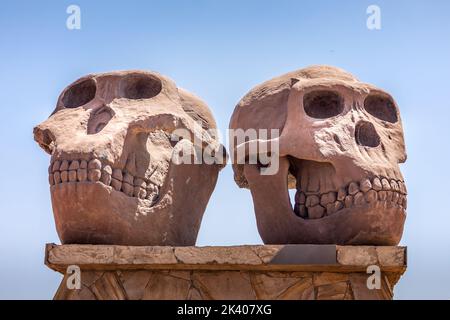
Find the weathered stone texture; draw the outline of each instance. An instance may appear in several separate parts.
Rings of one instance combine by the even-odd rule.
[[[229,130],[254,130],[255,134],[241,141],[231,139],[229,147],[235,180],[239,187],[250,189],[260,236],[265,244],[326,244],[355,245],[397,245],[402,236],[407,206],[407,190],[399,165],[406,161],[405,141],[399,107],[391,94],[373,85],[363,82],[345,70],[331,66],[315,65],[284,74],[255,86],[237,103],[229,123]],[[265,167],[253,165],[249,159],[261,159],[266,157],[270,160]],[[290,199],[286,186],[297,191]]]
[[[47,265],[63,274],[69,263],[79,265],[82,271],[81,276],[81,290],[69,290],[66,285],[67,277],[65,275],[54,299],[75,300],[114,300],[118,299],[147,300],[169,299],[206,300],[214,299],[261,300],[275,299],[292,300],[325,300],[382,299],[392,299],[394,286],[406,268],[406,248],[396,247],[348,247],[336,246],[335,257],[336,263],[323,265],[299,264],[290,264],[285,256],[282,265],[276,258],[283,246],[277,247],[255,246],[223,247],[186,247],[182,248],[160,247],[75,246],[66,246],[47,245]],[[379,265],[381,272],[381,289],[368,290],[366,283],[368,276],[364,269],[371,264]],[[298,251],[297,257],[306,249],[303,245],[293,248]],[[324,246],[317,246],[315,250],[317,255],[323,254]],[[313,252],[308,246],[308,256]]]
[[[204,211],[216,184],[219,171],[224,167],[226,153],[212,132],[217,126],[210,109],[200,98],[179,87],[170,79],[155,72],[134,70],[91,74],[82,77],[63,90],[50,117],[34,128],[34,139],[51,157],[48,172],[48,179],[57,234],[63,244],[100,244],[146,246],[186,246],[195,244]],[[201,145],[201,154],[217,161],[185,161],[190,159],[175,159],[176,155],[187,154]],[[142,248],[136,248],[138,259]]]

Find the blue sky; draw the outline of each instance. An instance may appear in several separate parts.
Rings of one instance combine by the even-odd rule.
[[[450,1],[440,1],[333,1],[215,0],[165,1],[19,1],[2,2],[0,6],[0,112],[3,124],[0,128],[0,164],[3,169],[2,175],[0,211],[2,222],[0,226],[0,298],[52,298],[61,277],[43,265],[45,242],[59,242],[54,228],[47,177],[48,157],[33,141],[32,128],[50,114],[62,89],[76,79],[88,73],[124,69],[145,69],[157,71],[170,77],[179,85],[195,93],[208,102],[221,129],[225,130],[235,105],[244,94],[255,85],[280,74],[313,64],[328,64],[343,68],[393,94],[401,108],[408,152],[408,162],[402,167],[409,191],[409,211],[402,244],[408,246],[408,270],[396,288],[396,298],[450,298],[450,210],[447,204],[450,154],[449,147],[450,85]],[[253,244],[262,242],[257,233],[250,192],[237,188],[233,181],[231,166],[222,172],[204,217],[198,240],[199,245]],[[371,31],[366,28],[366,9],[371,3],[381,7],[382,30]],[[66,9],[71,3],[81,7],[81,30],[66,29]]]

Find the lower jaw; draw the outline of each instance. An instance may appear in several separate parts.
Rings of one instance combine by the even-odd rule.
[[[51,197],[57,232],[63,244],[111,244],[142,245],[161,244],[164,240],[162,236],[167,220],[169,206],[163,196],[153,208],[151,201],[128,196],[124,193],[115,190],[99,182],[75,182],[51,186]]]
[[[325,244],[348,245],[397,245],[401,238],[403,231],[403,227],[406,216],[406,211],[398,207],[394,207],[382,202],[373,204],[366,204],[355,207],[343,209],[333,215],[324,217],[320,219],[303,219],[296,216],[292,209],[287,209],[284,213],[279,215],[279,219],[285,219],[285,224],[258,222],[258,228],[265,244]]]
[[[387,201],[362,202],[348,208],[344,208],[330,215],[324,216],[319,219],[305,219],[296,215],[291,205],[288,192],[287,181],[289,166],[287,159],[280,159],[280,169],[275,176],[265,176],[257,174],[254,168],[249,166],[244,169],[252,194],[259,233],[265,244],[325,244],[348,245],[397,245],[401,238],[407,211],[400,205]]]

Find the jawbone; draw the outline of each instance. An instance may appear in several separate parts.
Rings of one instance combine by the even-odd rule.
[[[287,184],[287,180],[289,169],[289,162],[287,158],[281,158],[279,172],[275,175],[260,175],[257,165],[245,165],[244,173],[249,183],[255,207],[258,229],[265,244],[327,244],[350,245],[368,244],[377,245],[396,245],[400,241],[406,216],[406,211],[402,206],[393,204],[387,201],[376,201],[370,202],[362,201],[347,208],[342,208],[330,215],[325,215],[318,219],[305,219],[295,214],[290,202]]]
[[[51,185],[51,194],[53,210],[58,234],[63,244],[106,244],[144,246],[156,245],[161,246],[191,246],[195,244],[203,213],[216,182],[219,169],[217,166],[177,165],[171,164],[164,183],[160,188],[158,200],[134,197],[122,191],[118,191],[100,181],[68,182]],[[193,194],[194,185],[201,185],[205,187]]]

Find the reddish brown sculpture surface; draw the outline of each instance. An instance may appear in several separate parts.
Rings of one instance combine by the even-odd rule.
[[[174,165],[171,158],[174,147],[192,147],[193,137],[201,137],[204,144],[217,142],[206,130],[215,128],[216,124],[206,104],[191,94],[179,88],[169,79],[156,73],[137,71],[129,71],[89,75],[78,80],[63,91],[58,101],[57,106],[51,117],[34,129],[35,140],[51,155],[49,178],[53,208],[57,230],[62,243],[114,244],[131,245],[194,245],[205,208],[216,183],[220,165],[194,164]],[[173,141],[172,133],[178,129],[188,130],[190,137],[177,143]]]
[[[406,214],[406,189],[399,167],[406,159],[403,131],[398,108],[392,97],[387,93],[371,85],[363,83],[350,74],[338,68],[323,66],[314,66],[284,75],[264,83],[251,90],[238,104],[230,122],[230,129],[280,129],[280,137],[268,141],[279,144],[279,169],[275,175],[262,175],[258,164],[233,164],[237,185],[251,189],[260,236],[265,243],[276,244],[298,243],[335,244],[396,245],[400,241]],[[265,142],[259,137],[238,147],[249,153],[251,143]],[[292,206],[289,197],[288,188],[296,188],[297,192]]]

